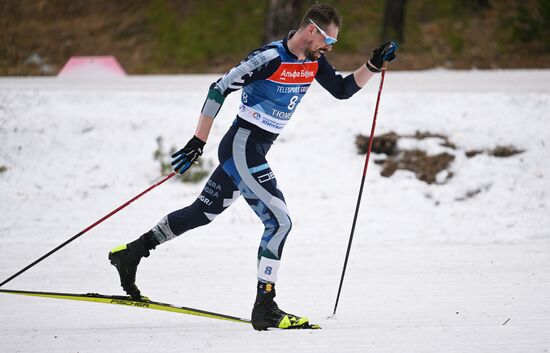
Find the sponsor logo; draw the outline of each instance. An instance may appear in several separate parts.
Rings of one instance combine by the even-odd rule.
[[[203,193],[207,194],[213,197],[219,197],[219,193],[215,190],[206,186],[203,189]]]
[[[112,302],[110,303],[116,304],[132,306],[141,307],[145,307],[145,308],[149,307],[149,303],[139,302],[129,300],[114,299],[110,301]]]
[[[262,124],[279,130],[283,128],[281,125],[266,119],[262,119]]]
[[[284,86],[278,85],[277,88],[277,93],[291,93],[295,94],[302,93],[306,93],[309,87],[309,85],[297,86]]]
[[[220,185],[216,183],[210,179],[207,181],[207,185],[214,189],[219,190],[221,191],[222,189],[221,185]]]
[[[202,195],[201,194],[198,198],[199,200],[209,206],[212,205],[213,201],[214,200],[211,200]]]
[[[258,177],[258,180],[260,184],[261,184],[268,181],[275,179],[275,176],[273,172],[268,172],[270,173],[267,173]]]
[[[299,71],[297,70],[291,71],[283,70],[280,74],[280,80],[284,81],[288,78],[294,79],[295,78],[308,78],[316,76],[314,71],[304,70],[303,69]]]
[[[273,116],[282,120],[289,120],[291,117],[293,113],[291,112],[285,112],[274,109],[272,111],[272,116]]]
[[[282,63],[274,74],[267,79],[269,80],[286,84],[307,84],[312,82],[317,72],[318,66],[318,62],[311,62],[307,63]]]
[[[242,118],[259,126],[263,126],[272,128],[277,130],[281,130],[284,126],[286,121],[276,122],[271,119],[278,119],[275,117],[271,117],[270,113],[263,113],[263,115],[249,107],[244,106],[244,114],[240,115]]]

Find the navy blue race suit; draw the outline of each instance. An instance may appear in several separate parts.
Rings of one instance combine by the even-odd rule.
[[[266,159],[266,155],[275,140],[290,118],[314,79],[337,99],[347,99],[360,89],[352,74],[344,77],[331,66],[323,55],[316,61],[300,60],[288,50],[287,39],[273,42],[251,52],[244,60],[211,85],[201,113],[213,118],[217,115],[226,96],[234,91],[242,89],[241,100],[237,117],[221,141],[218,152],[219,164],[207,182],[198,198],[189,206],[168,214],[152,230],[157,240],[162,243],[196,227],[208,224],[242,195],[265,226],[258,253],[258,279],[263,282],[275,283],[284,244],[292,225],[283,194],[277,186],[276,178]]]

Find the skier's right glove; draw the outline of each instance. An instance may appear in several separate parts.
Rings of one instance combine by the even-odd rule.
[[[176,152],[170,157],[174,158],[170,165],[174,166],[174,171],[177,173],[182,174],[189,169],[192,164],[202,155],[205,142],[201,140],[197,137],[193,136],[186,145],[185,147]]]
[[[397,50],[398,46],[395,42],[387,42],[382,44],[379,48],[375,49],[371,58],[366,64],[367,68],[372,72],[381,72],[383,65],[384,61],[390,62],[396,59],[395,51]]]

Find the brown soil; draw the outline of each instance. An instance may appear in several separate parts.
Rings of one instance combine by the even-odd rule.
[[[390,132],[374,137],[372,141],[372,153],[385,155],[385,158],[376,159],[375,163],[382,166],[381,175],[385,177],[391,177],[397,170],[405,170],[413,172],[416,178],[429,184],[440,183],[444,183],[455,175],[449,170],[455,158],[454,154],[445,152],[435,155],[429,155],[424,151],[417,149],[399,149],[398,144],[399,138],[412,138],[420,140],[428,138],[436,138],[440,140],[440,145],[449,148],[452,152],[460,153],[455,143],[451,142],[446,135],[427,132],[421,132],[417,131],[414,135],[400,135],[394,132]],[[469,150],[464,152],[468,158],[472,158],[480,154],[487,154],[491,156],[500,158],[513,156],[525,151],[511,146],[498,146],[493,149],[485,150]],[[357,135],[355,143],[359,154],[366,154],[368,149],[370,137],[362,135]],[[437,175],[443,171],[447,171],[444,180],[437,180]],[[472,195],[467,196],[472,197],[478,194],[480,190],[474,190]]]

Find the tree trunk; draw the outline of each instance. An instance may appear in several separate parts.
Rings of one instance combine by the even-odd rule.
[[[474,0],[474,5],[480,10],[485,10],[491,8],[491,6],[489,2],[489,0],[476,0],[475,2]]]
[[[406,0],[386,0],[385,5],[384,16],[381,34],[381,41],[384,42],[392,40],[396,40],[399,42],[404,42],[404,32],[403,34],[405,16]]]
[[[278,40],[286,36],[291,29],[296,29],[301,19],[301,13],[302,5],[306,1],[302,0],[268,0],[268,3],[266,16],[264,34],[264,43],[270,42],[274,40]]]

